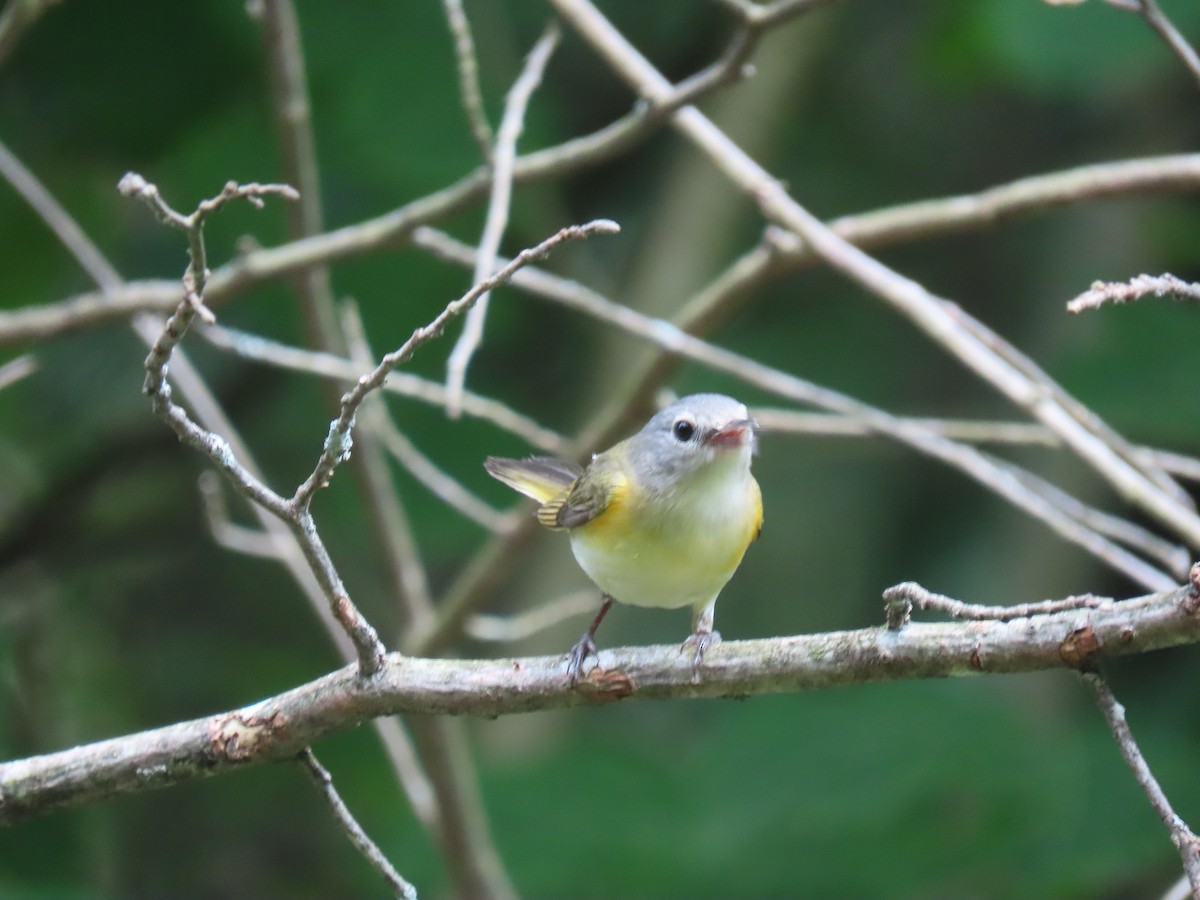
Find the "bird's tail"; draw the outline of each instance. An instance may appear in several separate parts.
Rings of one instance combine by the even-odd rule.
[[[550,457],[531,457],[524,459],[488,457],[483,464],[488,473],[513,489],[543,504],[560,495],[578,478],[582,471],[578,465]]]

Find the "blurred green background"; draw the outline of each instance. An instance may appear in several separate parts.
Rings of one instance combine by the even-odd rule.
[[[469,723],[495,841],[521,894],[530,897],[1156,897],[1178,876],[1179,859],[1083,689],[1067,671],[1040,675],[876,686],[730,702],[641,703]],[[279,566],[221,551],[208,536],[196,487],[202,460],[177,444],[140,395],[144,350],[124,325],[3,351],[36,353],[39,373],[0,392],[0,757],[15,758],[232,708],[315,677],[341,664],[299,592]],[[960,192],[1073,165],[1192,149],[1199,133],[1200,94],[1185,70],[1137,17],[1099,4],[855,0],[817,11],[769,36],[757,58],[758,76],[704,102],[703,108],[822,218]],[[40,20],[0,69],[0,138],[44,181],[127,278],[176,278],[186,265],[185,241],[114,190],[123,171],[140,171],[182,210],[233,180],[281,177],[258,28],[238,2],[64,1]],[[878,625],[883,587],[908,578],[971,602],[1017,602],[1088,591],[1125,596],[1139,591],[960,475],[880,440],[765,435],[756,469],[766,497],[766,531],[722,596],[716,624],[729,639]],[[1094,281],[1164,271],[1195,280],[1200,218],[1192,196],[1088,203],[969,234],[881,251],[884,260],[991,324],[1135,442],[1200,453],[1200,312],[1164,301],[1071,318],[1063,303]],[[7,897],[341,897],[385,894],[293,766],[273,766],[45,817],[0,833],[0,895]],[[479,164],[460,106],[450,38],[437,0],[299,3],[328,226],[356,223],[449,184]],[[644,311],[668,316],[760,236],[761,219],[695,151],[666,129],[610,163],[515,191],[509,254],[570,223],[610,216],[623,233],[563,249],[546,265]],[[826,272],[788,276],[749,299],[713,341],[904,414],[1012,417],[1015,411],[874,299]],[[469,384],[568,434],[589,421],[639,348],[633,340],[509,289],[497,294]],[[186,343],[278,490],[288,494],[313,465],[330,418],[319,381],[246,363],[190,338]],[[1183,818],[1200,823],[1194,648],[1121,662],[1109,672],[1150,761]],[[404,802],[372,729],[361,728],[315,747],[362,824],[425,897],[452,892],[433,845]],[[376,351],[393,348],[469,285],[469,275],[404,247],[334,268],[335,293],[358,300]],[[630,109],[633,98],[569,31],[531,105],[522,150],[537,149],[598,128]],[[732,23],[719,2],[611,0],[601,8],[672,79],[684,78],[720,53]],[[91,284],[12,189],[0,184],[0,304],[10,309],[62,299]],[[355,600],[395,647],[396,605],[353,478],[344,471],[314,504],[318,523]],[[394,417],[423,450],[497,506],[514,500],[481,469],[484,454],[526,452],[513,437],[393,398]],[[491,119],[550,13],[541,2],[468,1]],[[399,469],[395,474],[436,592],[451,582],[486,537]],[[560,536],[546,534],[484,609],[498,614],[530,607],[586,584]],[[289,290],[277,284],[221,308],[221,322],[296,344],[304,332]],[[230,260],[244,234],[268,246],[286,238],[280,202],[228,207],[207,229],[212,264]],[[620,608],[600,631],[600,645],[678,641],[687,633],[687,613]],[[1110,492],[1070,457],[1031,449],[1011,454],[1086,499],[1120,511]],[[464,644],[455,653],[481,655],[564,652],[586,622],[579,618],[513,647]],[[771,398],[688,364],[670,389],[730,391],[753,405]],[[441,378],[449,339],[420,351],[410,370]],[[1200,39],[1200,9],[1163,0],[1185,34]],[[445,224],[461,240],[478,240],[481,209]]]

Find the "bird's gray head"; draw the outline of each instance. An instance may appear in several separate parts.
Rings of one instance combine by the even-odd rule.
[[[717,464],[743,466],[748,472],[751,455],[756,451],[756,425],[744,404],[726,395],[707,393],[683,397],[660,411],[629,441],[629,459],[642,483],[664,487]]]

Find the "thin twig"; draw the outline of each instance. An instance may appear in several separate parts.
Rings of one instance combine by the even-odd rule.
[[[331,422],[323,451],[312,474],[299,487],[291,502],[302,509],[308,506],[315,491],[326,484],[336,468],[350,453],[350,432],[356,412],[366,396],[381,386],[391,371],[409,360],[417,349],[441,335],[449,321],[469,309],[483,294],[508,281],[524,266],[545,255],[562,242],[584,238],[594,234],[613,234],[620,230],[615,222],[601,219],[583,225],[566,227],[534,247],[523,251],[489,278],[477,283],[463,296],[447,305],[430,323],[415,330],[410,338],[396,350],[385,355],[373,371],[359,378],[354,387],[342,397],[339,415]]]
[[[461,102],[473,137],[480,151],[481,158],[486,162],[492,161],[493,134],[484,109],[479,78],[479,68],[470,24],[462,5],[462,0],[443,0],[443,7],[454,44]]]
[[[66,212],[40,181],[4,144],[0,141],[0,174],[25,200],[39,217],[51,230],[80,266],[104,292],[105,297],[123,287],[120,275],[83,231],[76,220]],[[179,301],[178,281],[171,284],[174,295],[172,306]],[[22,5],[10,1],[6,9]]]
[[[467,619],[464,628],[465,634],[474,640],[502,643],[510,643],[524,640],[571,618],[595,611],[598,593],[593,589],[583,589],[563,596],[513,616],[504,616],[476,614]]]
[[[222,480],[212,471],[204,471],[199,475],[198,486],[206,519],[214,541],[219,545],[236,553],[266,559],[279,560],[282,555],[277,536],[265,530],[251,528],[233,522],[229,515],[224,496]]]
[[[1011,421],[977,420],[914,417],[910,421],[953,440],[976,444],[989,444],[1061,447],[1061,440],[1042,424]],[[763,431],[839,437],[865,437],[873,434],[869,428],[851,418],[839,415],[775,408],[755,407],[753,414]],[[1135,445],[1132,452],[1147,465],[1154,465],[1181,479],[1200,482],[1200,459],[1158,448]]]
[[[517,896],[491,834],[474,764],[471,756],[465,722],[454,717],[414,715],[409,717],[414,740],[441,805],[439,844],[459,896],[492,900],[516,900]]]
[[[1173,579],[1181,580],[1186,574],[1193,559],[1185,546],[1167,540],[1140,525],[1087,504],[1038,475],[1012,462],[993,457],[998,465],[1010,472],[1031,490],[1039,494],[1078,522],[1080,526],[1105,536],[1135,550],[1165,567]]]
[[[517,146],[524,124],[527,107],[533,93],[541,82],[546,66],[559,40],[559,28],[553,22],[548,25],[528,56],[521,72],[507,95],[502,118],[491,157],[492,181],[486,218],[477,253],[473,281],[479,283],[494,273],[500,245],[508,223]],[[466,314],[463,330],[449,355],[447,363],[447,413],[452,419],[460,416],[467,369],[481,342],[491,292],[483,292]]]
[[[427,573],[419,551],[410,519],[391,476],[382,435],[388,415],[382,396],[375,395],[365,399],[354,431],[358,462],[363,483],[363,499],[372,521],[372,529],[381,545],[391,573],[391,582],[404,614],[404,623],[410,627],[432,617],[432,604]],[[349,346],[352,361],[361,372],[372,365],[373,357],[356,304],[348,299],[343,304],[341,328]]]
[[[1189,900],[1189,898],[1195,898],[1188,875],[1185,873],[1161,896],[1160,900]]]
[[[354,383],[363,371],[351,361],[333,354],[290,346],[261,336],[218,325],[200,327],[196,333],[213,345],[243,358],[286,370],[316,375],[350,384]],[[497,400],[466,391],[463,398],[463,411],[519,438],[542,451],[550,453],[561,453],[568,443],[561,435]],[[444,406],[446,394],[443,383],[409,373],[394,371],[388,377],[381,390],[437,407]]]
[[[354,817],[335,788],[330,774],[317,759],[311,749],[307,747],[297,757],[298,763],[310,776],[338,825],[355,847],[388,884],[396,896],[408,900],[417,900],[416,888],[403,878]]]
[[[1104,678],[1094,671],[1080,672],[1080,677],[1092,693],[1113,734],[1123,758],[1146,795],[1151,805],[1162,820],[1181,857],[1185,873],[1190,883],[1193,896],[1200,896],[1200,839],[1175,812],[1141,752],[1128,725],[1124,707],[1118,702]]]
[[[173,402],[166,378],[171,355],[197,315],[203,316],[203,293],[207,275],[206,254],[202,232],[205,217],[224,203],[239,196],[260,200],[262,195],[273,193],[288,196],[295,191],[284,185],[238,185],[231,181],[217,197],[200,203],[192,214],[186,216],[177,212],[166,203],[155,186],[131,171],[121,179],[117,189],[125,196],[135,197],[145,202],[161,221],[185,231],[188,237],[190,262],[184,276],[184,297],[161,331],[144,363],[146,374],[143,390],[151,399],[154,410],[172,429],[183,442],[203,453],[236,484],[240,491],[281,518],[290,518],[287,502],[268,488],[259,478],[239,463],[224,438],[197,425],[182,407]]]
[[[1195,49],[1180,33],[1167,16],[1163,13],[1156,0],[1108,0],[1109,5],[1122,9],[1137,12],[1143,19],[1160,37],[1187,68],[1200,86],[1200,57]]]
[[[1067,310],[1074,313],[1097,308],[1107,304],[1121,304],[1135,302],[1149,296],[1162,297],[1172,295],[1200,301],[1200,283],[1186,282],[1169,273],[1165,273],[1159,276],[1139,275],[1126,282],[1111,282],[1097,281],[1085,292],[1068,302]]]
[[[747,24],[760,28],[775,26],[790,18],[819,7],[839,2],[839,0],[775,0],[769,3],[756,3],[751,0],[721,0],[725,5]]]
[[[412,476],[420,482],[434,495],[468,519],[494,533],[504,533],[512,527],[513,521],[509,514],[494,508],[472,493],[459,482],[439,467],[427,456],[400,430],[390,416],[380,420],[378,427],[380,440],[389,452]]]
[[[1109,607],[1116,601],[1087,594],[1058,599],[1003,606],[972,604],[931,592],[914,582],[905,582],[886,589],[882,595],[887,613],[888,628],[893,630],[909,623],[911,609],[940,611],[956,619],[976,621],[994,621],[1005,622],[1037,615],[1047,615],[1081,609],[1097,609]]]
[[[8,361],[0,366],[0,391],[5,388],[31,375],[37,371],[37,359],[31,354],[25,354]]]
[[[13,51],[27,29],[33,25],[46,11],[61,0],[8,0],[0,14],[0,64],[2,64]]]
[[[1084,527],[1135,549],[1167,567],[1173,577],[1182,578],[1191,562],[1191,556],[1184,546],[1166,540],[1139,525],[1086,504],[1031,471],[1008,461],[989,455],[995,464],[1018,479],[1031,491],[1040,495]],[[1041,424],[1027,423],[912,418],[905,420],[957,441],[972,443],[1032,444],[1053,447],[1062,447],[1056,436]],[[847,436],[869,436],[873,433],[861,423],[842,416],[786,410],[755,408],[752,412],[762,432],[785,432]],[[1148,458],[1153,451],[1134,447],[1137,456]],[[1200,475],[1200,459],[1192,466]]]
[[[285,211],[289,237],[299,239],[320,234],[325,230],[322,213],[320,179],[299,22],[292,0],[260,0],[262,34],[284,180],[296,187],[300,195],[296,203],[288,205]],[[290,279],[300,307],[310,343],[329,352],[342,352],[345,344],[339,331],[329,271],[326,266],[312,266],[296,271]]]

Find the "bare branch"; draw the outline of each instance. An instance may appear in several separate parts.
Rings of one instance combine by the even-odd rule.
[[[424,485],[433,494],[465,517],[493,533],[504,533],[512,528],[513,521],[509,514],[495,509],[472,493],[459,482],[439,467],[427,456],[400,430],[390,416],[381,420],[379,427],[379,438],[388,451],[410,474]]]
[[[306,747],[297,758],[299,764],[310,776],[339,826],[355,847],[380,874],[391,888],[396,896],[410,900],[417,900],[416,888],[402,877],[353,816],[334,786],[330,774],[317,759],[310,748]]]
[[[239,461],[225,438],[198,425],[181,406],[173,402],[166,374],[171,355],[195,317],[205,310],[203,292],[207,279],[206,253],[203,236],[204,218],[231,200],[242,198],[259,205],[263,195],[293,196],[296,192],[286,185],[237,184],[230,181],[218,196],[200,202],[193,213],[185,216],[168,205],[155,186],[134,173],[126,173],[118,187],[123,195],[143,199],[163,222],[184,230],[188,238],[190,262],[184,276],[184,298],[157,338],[144,364],[147,372],[144,390],[150,397],[154,409],[184,443],[203,453],[232,481],[239,491],[285,521],[299,544],[299,548],[321,586],[334,617],[353,642],[364,678],[374,674],[382,663],[384,649],[374,629],[352,603],[305,506],[282,499]]]
[[[596,220],[584,225],[566,227],[534,247],[523,251],[494,275],[478,283],[459,299],[452,302],[430,323],[414,331],[412,335],[400,348],[385,355],[373,371],[359,378],[355,385],[342,399],[339,415],[331,422],[324,449],[313,472],[298,489],[292,501],[299,508],[307,508],[315,491],[326,484],[336,468],[350,454],[350,432],[357,409],[370,392],[380,387],[392,370],[404,363],[422,346],[441,335],[449,321],[469,309],[481,296],[497,286],[510,280],[514,274],[534,260],[546,255],[561,242],[584,238],[596,233],[611,234],[619,231],[619,226],[609,220]]]
[[[953,440],[976,444],[1031,445],[1061,448],[1061,443],[1055,434],[1041,424],[1009,421],[952,419],[917,417],[910,421]],[[790,432],[817,435],[849,437],[872,436],[872,432],[861,423],[844,416],[784,409],[756,407],[753,414],[764,432]],[[1182,479],[1200,482],[1200,459],[1149,446],[1133,446],[1133,453],[1148,465],[1154,465]]]
[[[1110,606],[1116,602],[1110,598],[1100,598],[1089,594],[1008,606],[992,606],[966,603],[946,596],[930,592],[915,582],[904,582],[883,591],[888,628],[893,630],[908,625],[912,609],[940,611],[956,619],[1005,622],[1037,615],[1047,615],[1079,609],[1097,609]]]
[[[390,569],[391,583],[403,610],[405,624],[419,623],[432,616],[432,603],[427,575],[408,514],[395,486],[387,462],[382,434],[385,422],[390,421],[382,396],[372,396],[364,402],[354,436],[359,447],[358,462],[363,483],[362,498],[372,519],[373,531],[381,544]],[[373,358],[357,308],[352,300],[343,303],[341,330],[349,345],[353,361],[360,371],[371,367]]]
[[[260,19],[284,180],[296,186],[300,195],[297,202],[286,207],[289,235],[295,240],[324,232],[319,173],[299,23],[292,0],[260,0]],[[344,345],[338,326],[328,267],[313,266],[296,271],[290,279],[301,309],[309,339],[315,346],[334,352],[343,351]]]
[[[0,14],[0,64],[2,64],[13,51],[26,30],[36,22],[46,11],[61,0],[8,0]]]
[[[788,19],[822,6],[831,5],[840,0],[774,0],[768,3],[756,3],[751,0],[721,0],[748,25],[760,28],[766,28],[781,24]]]
[[[583,589],[563,596],[513,616],[484,615],[478,614],[468,618],[463,629],[466,635],[475,640],[501,643],[522,641],[571,618],[595,611],[597,603],[597,593],[595,589]]]
[[[1089,290],[1079,295],[1067,304],[1068,311],[1075,313],[1098,308],[1106,304],[1122,304],[1137,301],[1151,295],[1158,297],[1173,295],[1193,300],[1200,300],[1200,283],[1185,282],[1168,272],[1159,276],[1139,275],[1127,282],[1094,282]]]
[[[1157,0],[1108,0],[1109,5],[1118,8],[1137,12],[1143,19],[1159,36],[1176,56],[1188,69],[1194,79],[1200,84],[1200,56],[1162,11]]]
[[[1187,874],[1185,873],[1163,894],[1160,900],[1188,900],[1195,897]]]
[[[1200,641],[1196,591],[1191,586],[1124,601],[1013,620],[909,625],[899,630],[876,628],[750,641],[727,641],[706,654],[699,682],[693,682],[692,660],[675,645],[601,650],[597,667],[574,690],[568,685],[562,656],[487,660],[444,660],[390,655],[375,679],[363,680],[349,667],[242,709],[0,765],[0,824],[8,824],[57,809],[195,779],[260,762],[289,759],[321,737],[353,728],[368,718],[402,712],[489,716],[634,699],[731,697],[903,679],[945,677],[1089,666],[1112,658]]]
[[[108,294],[123,285],[121,277],[76,222],[41,183],[4,144],[0,141],[0,176],[7,180],[52,231],[62,244],[74,257],[84,271]],[[22,0],[10,0],[6,13],[23,5]],[[178,283],[173,284],[178,302]]]
[[[486,219],[476,258],[473,281],[480,282],[493,274],[500,245],[508,222],[517,145],[523,127],[527,107],[533,93],[541,82],[545,68],[559,40],[559,29],[552,22],[545,30],[527,57],[524,67],[507,95],[503,114],[491,156],[492,180]],[[447,365],[447,413],[452,419],[460,416],[467,369],[482,340],[490,294],[484,291],[466,314],[463,330],[449,355]]]
[[[219,545],[235,553],[267,559],[279,560],[284,555],[276,535],[264,530],[250,528],[233,522],[229,516],[224,497],[222,480],[212,471],[204,471],[199,475],[198,484],[206,519],[214,541]]]
[[[332,354],[285,345],[261,336],[218,325],[199,328],[197,334],[215,346],[247,359],[283,369],[317,375],[350,384],[356,382],[362,370],[349,360]],[[532,446],[549,453],[562,452],[567,442],[562,436],[499,401],[466,390],[463,399],[463,412],[486,421],[524,440]],[[444,405],[446,393],[443,383],[404,372],[393,371],[382,386],[381,390],[439,407]]]
[[[868,249],[988,227],[1006,219],[1074,203],[1157,192],[1195,191],[1200,185],[1200,153],[1097,164],[1021,179],[973,194],[921,201],[867,213],[844,216],[830,222],[830,228],[847,241]],[[284,277],[309,266],[353,258],[406,242],[412,228],[446,217],[484,198],[488,184],[486,171],[481,170],[444,190],[386,215],[278,247],[252,251],[216,270],[209,281],[205,304],[214,309],[267,281]],[[142,280],[114,286],[108,293],[86,293],[54,303],[0,311],[0,347],[126,319],[135,312],[171,312],[182,296],[178,281]],[[789,232],[773,228],[767,246],[745,258],[738,267],[739,277],[750,284],[817,264],[821,259],[808,244]],[[564,173],[609,159],[614,140],[603,133],[518,158],[514,174],[518,184],[558,174],[557,153],[565,160]],[[642,112],[629,118],[636,138],[648,127],[644,112],[658,106],[644,105]],[[599,146],[593,159],[587,146],[594,142]]]
[[[462,5],[462,0],[443,0],[443,7],[454,43],[456,62],[462,106],[466,115],[472,136],[479,148],[482,160],[489,163],[492,158],[493,135],[484,108],[479,78],[479,70],[471,28]]]
[[[409,716],[414,738],[441,805],[442,814],[437,839],[459,896],[492,900],[517,900],[517,896],[492,839],[474,765],[470,754],[465,723],[455,717]]]
[[[1180,854],[1193,896],[1200,896],[1200,839],[1175,812],[1164,792],[1158,783],[1135,740],[1127,722],[1124,708],[1116,699],[1106,681],[1095,671],[1080,672],[1080,677],[1092,693],[1113,734],[1123,758],[1154,809],[1168,829],[1172,840]]]
[[[241,492],[282,518],[289,518],[287,503],[238,462],[224,438],[197,425],[183,408],[173,402],[166,378],[171,355],[197,315],[204,309],[203,292],[207,277],[206,253],[202,233],[204,218],[225,202],[238,196],[258,198],[267,193],[294,194],[287,186],[238,185],[230,181],[218,197],[200,203],[192,214],[186,216],[177,212],[166,203],[155,186],[134,173],[126,173],[117,188],[124,196],[140,198],[165,223],[184,230],[188,236],[190,262],[184,277],[184,297],[156,339],[145,362],[146,376],[143,390],[151,399],[155,411],[172,429],[183,442],[204,454],[235,483]]]
[[[0,391],[5,388],[33,374],[37,369],[37,359],[31,354],[25,354],[0,365]]]

